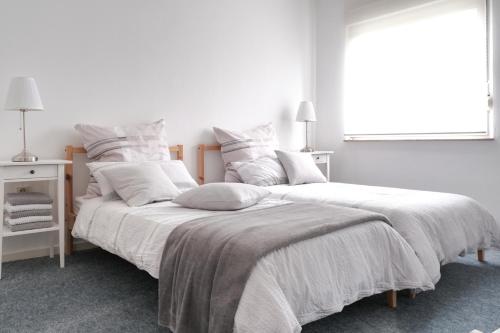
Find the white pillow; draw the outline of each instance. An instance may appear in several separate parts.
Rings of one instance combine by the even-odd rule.
[[[269,191],[257,186],[238,183],[210,183],[188,191],[175,198],[173,202],[185,207],[189,208],[220,211],[221,210],[226,211],[237,210],[252,206],[256,204],[271,193]]]
[[[192,177],[188,171],[184,163],[180,160],[172,160],[170,161],[160,162],[160,166],[170,179],[176,186],[180,192],[184,192],[193,188],[199,187],[197,183]]]
[[[107,179],[101,172],[106,169],[111,169],[118,166],[123,165],[137,164],[138,163],[122,162],[93,162],[87,163],[87,167],[88,167],[90,171],[90,175],[94,178],[97,183],[99,187],[99,191],[96,191],[98,195],[102,196],[104,200],[110,200],[118,198],[118,196],[110,183]]]
[[[214,127],[213,129],[216,139],[221,146],[221,152],[223,160],[225,164],[226,171],[225,182],[241,182],[242,181],[235,169],[231,166],[232,162],[238,162],[254,160],[265,156],[277,158],[274,150],[279,148],[278,138],[271,122],[242,132],[235,131]]]
[[[94,187],[96,183],[92,183],[92,176],[91,178],[91,182],[87,191],[88,194],[91,186],[94,194],[98,196],[102,195],[105,200],[110,200],[118,198],[118,196],[107,179],[102,174],[102,170],[112,168],[117,166],[130,165],[155,164],[159,164],[165,173],[181,192],[187,191],[192,188],[198,187],[198,185],[188,172],[182,160],[170,160],[172,161],[154,162],[95,162],[87,163],[90,173],[98,184],[98,189]]]
[[[268,186],[288,183],[287,175],[280,162],[277,158],[263,157],[254,161],[244,162],[233,162],[231,164],[236,170],[244,183],[259,186]]]
[[[84,124],[77,124],[75,128],[81,137],[89,159],[93,161],[109,162],[114,161],[153,161],[170,160],[170,154],[166,136],[166,126],[164,118],[152,123],[143,123],[125,126],[111,126],[107,127]]]
[[[327,182],[327,179],[319,169],[313,159],[310,153],[289,152],[279,151],[275,151],[286,172],[289,180],[289,185],[296,185],[310,183],[322,183]]]
[[[137,164],[135,165],[125,164],[108,168],[104,168],[101,172],[121,198],[130,206],[142,206],[149,203],[171,200],[181,193],[179,191],[158,164]]]

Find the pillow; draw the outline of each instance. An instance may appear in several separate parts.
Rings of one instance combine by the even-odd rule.
[[[263,157],[256,160],[247,162],[234,162],[230,164],[234,167],[243,181],[245,183],[260,186],[268,186],[288,183],[288,178],[280,162],[277,158]]]
[[[295,185],[309,183],[322,183],[327,182],[326,178],[316,165],[310,153],[288,152],[280,151],[276,151],[276,153],[285,170],[289,180],[289,185]]]
[[[118,196],[107,179],[102,173],[102,170],[112,168],[117,166],[130,165],[156,164],[160,165],[162,169],[178,189],[182,192],[199,186],[191,176],[181,160],[170,160],[172,161],[156,162],[95,162],[87,163],[91,176],[88,187],[87,192],[88,195],[93,197],[98,196],[103,196],[105,200],[109,200],[118,198]]]
[[[171,200],[181,193],[178,190],[159,165],[155,164],[138,164],[134,165],[128,164],[118,165],[111,168],[104,168],[101,172],[121,198],[130,206],[142,206],[149,203]]]
[[[163,170],[179,190],[180,192],[184,192],[193,188],[199,187],[197,183],[192,177],[188,171],[183,161],[179,160],[173,160],[165,162],[160,162],[160,165]]]
[[[275,150],[279,145],[275,129],[271,123],[268,123],[243,132],[232,131],[215,127],[213,129],[216,139],[221,146],[222,157],[226,168],[226,174],[225,178],[226,182],[242,182],[242,180],[234,168],[231,164],[233,162],[238,162],[254,160],[266,156],[276,158]]]
[[[122,165],[131,164],[124,162],[92,162],[87,164],[88,169],[89,168],[91,176],[87,191],[88,195],[92,187],[92,192],[96,193],[98,196],[102,196],[104,200],[108,200],[117,199],[118,197],[112,186],[105,176],[101,173],[105,169],[110,169]],[[96,182],[98,185],[98,190],[94,187]]]
[[[189,208],[209,210],[223,211],[239,210],[254,205],[270,194],[270,192],[262,188],[253,185],[233,183],[210,183],[199,187],[186,192],[175,198],[173,202],[185,207]]]
[[[93,125],[77,124],[75,127],[81,137],[89,159],[93,161],[149,161],[170,160],[170,154],[168,144],[166,138],[165,121],[162,119],[153,123],[148,123],[125,126],[102,127]]]

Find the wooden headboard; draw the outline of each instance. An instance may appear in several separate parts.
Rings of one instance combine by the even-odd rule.
[[[208,151],[221,151],[221,146],[217,144],[199,144],[198,147],[198,169],[197,167],[198,173],[198,181],[200,185],[205,183],[205,153]]]
[[[71,231],[75,222],[76,216],[74,212],[73,199],[73,163],[65,165],[65,202],[66,236],[66,253],[71,254],[73,247],[73,243],[71,235]],[[73,161],[76,154],[86,154],[86,149],[83,147],[77,147],[70,145],[65,147],[66,159],[67,160]],[[169,152],[175,154],[177,160],[183,160],[183,145],[177,145],[173,146],[169,146]]]

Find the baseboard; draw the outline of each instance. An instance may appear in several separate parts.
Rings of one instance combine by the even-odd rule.
[[[49,256],[50,252],[48,246],[47,248],[31,249],[32,250],[21,251],[10,253],[3,253],[3,262],[15,261],[35,258]],[[78,251],[90,249],[97,247],[89,242],[79,241],[74,243],[73,248],[74,251]],[[54,253],[56,254],[60,253],[57,244],[54,249]]]

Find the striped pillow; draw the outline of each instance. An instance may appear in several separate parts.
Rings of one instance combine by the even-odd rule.
[[[263,157],[268,157],[277,158],[275,151],[279,145],[276,132],[271,122],[243,132],[232,131],[215,127],[213,128],[216,139],[221,146],[222,157],[225,164],[226,172],[225,178],[226,182],[243,182],[241,178],[231,164],[233,162],[238,162],[251,161]]]
[[[234,167],[244,183],[259,186],[269,186],[283,184],[288,184],[288,179],[286,173],[280,161],[277,158],[263,157],[253,161],[243,162],[233,162],[230,164]]]
[[[92,161],[108,162],[131,161],[155,161],[170,160],[170,155],[166,138],[165,121],[166,120],[162,119],[153,123],[146,123],[127,126],[121,126],[105,127],[81,124],[77,124],[75,128],[81,136],[84,146],[87,151],[88,158]]]

